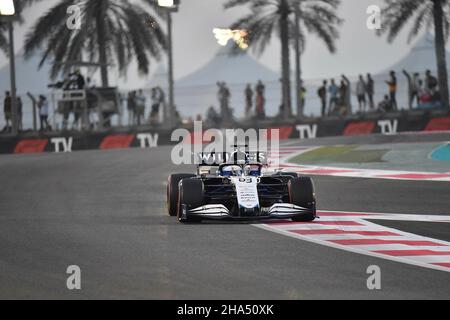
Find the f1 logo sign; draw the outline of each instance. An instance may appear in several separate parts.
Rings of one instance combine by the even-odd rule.
[[[55,153],[65,152],[64,153],[72,152],[73,140],[72,136],[67,139],[65,138],[53,138],[51,139],[51,143],[54,144],[55,148]]]
[[[138,133],[137,138],[140,142],[140,147],[143,149],[148,148],[146,147],[153,148],[158,146],[159,135],[157,134],[154,135],[150,134],[139,134]]]
[[[317,136],[318,125],[314,124],[315,125],[299,125],[295,128],[299,131],[300,135],[300,139],[309,139],[316,138]]]
[[[381,133],[384,135],[393,135],[397,133],[398,127],[398,120],[391,120],[393,121],[387,120],[380,120],[379,122],[378,120],[378,125],[381,129]]]

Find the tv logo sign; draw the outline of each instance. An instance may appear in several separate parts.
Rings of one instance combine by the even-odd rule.
[[[393,135],[397,134],[398,128],[398,120],[380,120],[379,122],[378,120],[378,126],[380,127],[382,135]]]
[[[72,152],[73,141],[73,137],[65,138],[61,138],[63,137],[59,138],[53,138],[52,137],[51,142],[55,147],[55,153],[61,153],[59,152],[68,153]]]
[[[298,125],[296,128],[300,135],[300,139],[312,139],[317,137],[318,127],[317,123],[313,125]]]
[[[158,146],[159,135],[157,134],[154,135],[150,134],[143,133],[137,135],[137,139],[139,140],[141,149],[150,148],[154,148]]]

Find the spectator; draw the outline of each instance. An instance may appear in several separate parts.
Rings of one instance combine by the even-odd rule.
[[[410,97],[411,105],[415,99],[417,103],[417,107],[419,106],[420,102],[420,96],[422,93],[422,88],[423,82],[420,78],[420,76],[418,72],[414,73],[411,83],[411,95]]]
[[[18,128],[19,130],[23,130],[23,105],[22,101],[20,97],[18,97],[17,100],[17,114],[18,120],[17,118]]]
[[[368,98],[369,102],[369,106],[371,110],[375,110],[374,97],[375,90],[374,85],[374,81],[370,73],[368,73],[367,76],[366,87],[366,91]]]
[[[12,109],[12,99],[9,91],[7,91],[6,93],[5,91],[4,108],[4,115],[6,124],[3,130],[3,132],[10,132],[11,130]]]
[[[418,90],[417,86],[418,84],[417,82],[419,73],[414,73],[412,77],[411,76],[406,70],[403,70],[403,73],[407,79],[408,89],[408,105],[409,109],[413,109],[413,104],[414,98],[418,98]]]
[[[351,113],[352,112],[351,97],[351,83],[349,79],[344,75],[342,75],[342,81],[344,82],[345,86],[345,97],[341,98],[344,99],[343,101],[341,114],[347,115]]]
[[[220,121],[220,117],[218,113],[216,111],[212,105],[208,110],[207,113],[207,121],[211,122],[214,125],[218,125]]]
[[[365,111],[367,103],[366,100],[366,93],[367,91],[366,84],[362,75],[360,75],[359,78],[359,80],[356,87],[356,91],[359,107],[359,112],[362,114],[364,114],[366,110]]]
[[[306,95],[307,91],[304,85],[304,83],[305,82],[301,81],[300,86],[300,108],[302,109],[298,111],[300,111],[298,117],[303,116],[304,114],[305,105],[306,101]]]
[[[245,90],[245,99],[246,103],[245,114],[246,119],[250,118],[253,106],[253,98],[254,94],[251,84],[247,84],[247,86]]]
[[[256,114],[257,119],[264,119],[266,115],[265,114],[265,105],[266,101],[265,96],[265,86],[261,80],[259,80],[256,87]]]
[[[219,103],[220,109],[220,113],[222,117],[225,115],[225,107],[223,102],[224,100],[224,83],[220,82],[217,82],[218,91],[217,92],[217,98]]]
[[[174,123],[178,124],[182,123],[182,119],[180,114],[178,110],[175,110],[174,117],[175,115]]]
[[[159,112],[161,104],[161,92],[158,88],[154,88],[151,90],[152,108],[151,106],[150,122],[151,124],[155,124],[158,122],[159,118]]]
[[[420,105],[425,104],[431,102],[431,98],[432,98],[430,94],[423,86],[423,80],[421,79],[419,79],[418,84],[419,92],[417,93],[418,97],[417,107],[420,108]]]
[[[77,69],[74,73],[74,81],[76,84],[76,88],[79,90],[83,90],[85,89],[85,85],[86,83],[84,78],[79,69]]]
[[[86,85],[86,83],[85,79],[81,73],[79,69],[76,69],[74,73],[71,76],[71,80],[73,89],[80,90],[84,90]],[[80,120],[83,113],[83,106],[81,102],[78,101],[73,103],[74,109],[74,116],[75,118],[74,123],[74,127],[78,127],[79,125],[79,120]]]
[[[40,120],[40,130],[42,131],[47,130],[51,130],[51,128],[48,122],[49,110],[49,105],[47,100],[45,96],[41,95],[39,97],[38,105]]]
[[[129,125],[135,125],[135,121],[136,105],[136,92],[134,91],[132,91],[128,93],[127,101],[128,117],[129,121]]]
[[[434,95],[437,90],[438,82],[437,78],[432,75],[430,70],[427,70],[426,72],[425,85],[425,89],[432,95]]]
[[[144,94],[142,89],[140,89],[137,94],[136,97],[136,114],[135,112],[136,118],[136,122],[138,126],[140,126],[145,116],[146,102],[146,98]]]
[[[58,103],[58,112],[62,115],[63,119],[62,124],[62,128],[63,130],[67,130],[69,121],[69,119],[72,107],[72,103],[70,102],[65,102],[61,101],[59,102]]]
[[[384,112],[388,112],[392,110],[392,101],[390,96],[389,95],[385,95],[384,98],[384,100],[379,103],[378,107],[379,111]]]
[[[327,80],[323,80],[323,85],[318,89],[317,94],[320,99],[321,103],[321,113],[322,117],[325,117],[326,113],[327,101]]]
[[[341,81],[341,84],[339,88],[339,95],[338,114],[341,116],[343,116],[347,114],[348,107],[347,103],[348,87],[346,82],[343,78]]]
[[[226,110],[226,115],[225,119],[227,120],[231,120],[231,116],[232,112],[230,106],[231,92],[227,86],[225,82],[223,82],[223,87],[224,93],[223,97],[224,101],[223,100],[224,108],[225,112]]]
[[[331,83],[328,90],[330,94],[329,110],[329,114],[334,112],[337,107],[338,101],[338,94],[339,90],[336,84],[334,79],[331,79]]]
[[[433,102],[440,101],[440,93],[438,89],[438,82],[437,78],[432,75],[430,70],[427,70],[425,74],[425,88],[428,93],[431,97],[431,101],[429,102]]]
[[[389,90],[389,94],[391,102],[391,108],[393,111],[397,111],[398,110],[397,99],[396,101],[397,87],[397,80],[396,75],[394,71],[391,71],[390,74],[390,80],[386,81],[387,86],[388,84]]]
[[[158,85],[157,89],[159,93],[160,103],[160,110],[163,109],[163,113],[168,112],[168,109],[166,105],[166,96],[164,90],[160,87]],[[179,120],[178,122],[175,123],[179,123]]]
[[[231,119],[231,114],[229,106],[229,102],[231,97],[231,93],[227,86],[225,82],[219,82],[217,83],[218,87],[218,98],[220,106],[221,112],[221,116],[224,122],[229,122]]]

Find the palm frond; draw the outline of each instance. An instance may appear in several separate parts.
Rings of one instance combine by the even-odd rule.
[[[160,16],[163,12],[156,8],[151,0],[144,0],[145,7],[128,0],[62,0],[41,17],[26,36],[25,45],[26,58],[37,53],[42,53],[41,65],[47,61],[52,62],[51,76],[55,77],[61,73],[67,73],[71,67],[64,62],[87,60],[93,63],[100,63],[103,69],[107,69],[106,65],[116,64],[121,75],[125,74],[129,65],[133,58],[137,60],[139,73],[145,74],[149,73],[150,61],[154,59],[159,60],[166,47],[165,35],[160,25]],[[82,14],[82,28],[78,30],[69,30],[66,26],[67,7],[74,4],[78,5]],[[154,7],[155,11],[148,11]],[[106,61],[102,61],[106,55]]]

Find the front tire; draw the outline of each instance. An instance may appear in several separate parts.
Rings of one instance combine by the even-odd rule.
[[[191,174],[173,174],[169,176],[167,186],[167,207],[169,216],[173,216],[173,217],[177,216],[178,200],[179,185],[180,181],[184,179],[189,178],[195,177],[195,175]]]
[[[312,210],[311,212],[298,217],[291,219],[296,222],[309,222],[315,220],[316,216],[316,206],[315,191],[314,184],[312,179],[308,177],[300,177],[292,179],[288,183],[288,187],[290,202],[291,203],[298,206]]]
[[[177,212],[179,221],[184,223],[195,222],[201,222],[201,218],[195,218],[189,217],[189,214],[183,215],[183,206],[185,206],[187,210],[194,209],[200,207],[204,204],[204,198],[203,196],[204,192],[204,188],[202,180],[198,179],[183,179],[179,184],[178,201]]]

